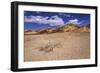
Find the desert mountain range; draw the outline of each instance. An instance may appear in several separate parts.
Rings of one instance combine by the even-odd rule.
[[[61,27],[51,28],[50,27],[41,29],[39,30],[25,30],[25,33],[23,34],[38,34],[49,33],[47,34],[53,33],[62,32],[60,33],[67,32],[90,32],[90,24],[89,24],[85,26],[80,27],[75,24],[67,24]]]

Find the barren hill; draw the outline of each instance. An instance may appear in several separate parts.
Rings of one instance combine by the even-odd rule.
[[[45,28],[38,30],[29,30],[25,31],[25,34],[42,34],[46,33],[47,34],[59,32],[90,32],[90,25],[85,26],[81,27],[79,27],[75,24],[67,24],[61,27],[55,28]]]

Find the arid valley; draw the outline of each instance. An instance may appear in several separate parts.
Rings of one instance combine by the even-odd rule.
[[[57,32],[59,33],[46,34],[30,35],[25,35],[25,46],[24,44],[25,50],[24,57],[24,61],[42,61],[57,60],[64,60],[79,59],[85,59],[90,58],[90,33],[84,32],[85,33],[81,32],[76,33],[74,32],[67,32],[61,33]]]

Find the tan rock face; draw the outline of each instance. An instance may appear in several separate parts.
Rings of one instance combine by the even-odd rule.
[[[65,32],[90,32],[90,27],[84,26],[86,27],[78,27],[74,24],[68,24],[66,25],[61,29]]]

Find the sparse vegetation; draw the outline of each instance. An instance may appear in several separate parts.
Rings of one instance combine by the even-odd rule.
[[[61,45],[61,43],[54,43],[49,40],[50,41],[45,44],[45,45],[35,48],[38,49],[40,50],[38,51],[49,52],[53,52],[54,48],[59,48]]]

